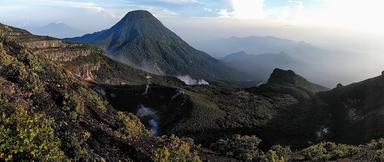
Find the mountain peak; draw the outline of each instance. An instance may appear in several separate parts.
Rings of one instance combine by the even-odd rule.
[[[142,69],[147,71],[161,74],[178,75],[189,75],[195,78],[212,79],[221,78],[227,78],[232,79],[232,76],[240,78],[239,76],[235,76],[238,72],[227,67],[217,60],[205,53],[195,49],[188,44],[177,35],[166,27],[154,16],[150,12],[143,10],[132,11],[126,14],[123,19],[109,29],[77,38],[65,39],[70,41],[91,43],[103,48],[113,58],[122,62]]]
[[[146,18],[151,18],[156,19],[149,11],[143,10],[133,10],[135,11],[131,11],[126,14],[123,19],[124,20],[128,19],[129,20],[134,20]]]
[[[284,83],[295,84],[296,80],[296,78],[305,79],[297,75],[294,71],[290,70],[285,70],[277,68],[275,69],[274,69],[268,81],[268,82],[273,83]]]
[[[293,86],[301,88],[312,91],[312,92],[316,92],[326,90],[328,89],[324,87],[313,83],[312,83],[304,78],[296,74],[294,71],[290,70],[285,70],[277,68],[272,72],[272,73],[268,81],[268,84],[275,84],[287,86]]]

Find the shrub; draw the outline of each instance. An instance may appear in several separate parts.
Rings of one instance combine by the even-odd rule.
[[[278,156],[276,152],[272,150],[269,150],[264,156],[263,161],[270,162],[285,162],[285,161],[284,157],[282,157]]]
[[[371,161],[384,161],[384,139],[382,138],[379,139],[375,140],[371,140],[370,142],[366,144],[364,151],[365,156],[363,157]]]
[[[118,117],[122,122],[124,124],[123,131],[127,133],[132,137],[136,137],[140,135],[144,135],[149,136],[150,134],[150,132],[149,131],[145,129],[145,127],[136,116],[130,113],[118,112],[117,115]]]
[[[91,105],[96,107],[100,109],[102,112],[106,112],[107,110],[107,103],[97,95],[92,93],[91,93],[87,95],[87,99]]]
[[[21,85],[27,90],[34,92],[38,92],[41,88],[41,84],[39,81],[38,73],[37,75],[34,71],[30,71],[20,62],[12,58],[8,58],[8,56],[1,56],[0,65],[5,65],[1,71],[2,75],[3,74],[10,80],[20,84]]]
[[[43,70],[43,65],[42,60],[38,59],[37,57],[32,55],[29,53],[27,53],[26,56],[26,61],[29,66],[33,71],[38,72],[42,72]]]
[[[21,161],[25,160],[46,161],[60,161],[65,159],[64,153],[60,148],[60,140],[55,136],[53,127],[53,123],[52,119],[46,117],[45,115],[36,113],[37,114],[29,114],[21,107],[16,107],[15,112],[9,114],[2,112],[0,118],[0,159],[5,160],[10,160]]]
[[[377,150],[380,149],[384,149],[384,138],[382,138],[375,140],[371,140],[367,145],[367,149]]]
[[[262,151],[258,149],[258,145],[260,144],[262,140],[255,136],[245,136],[235,135],[231,138],[227,139],[221,139],[219,140],[211,146],[212,149],[219,152],[220,153],[225,155],[232,156],[239,159],[248,161],[252,160],[256,160],[262,158],[263,154],[263,152]]]
[[[11,56],[6,54],[0,54],[0,65],[8,66],[9,65],[16,60]]]
[[[79,114],[84,114],[84,110],[85,111],[83,102],[80,101],[82,101],[82,97],[75,93],[66,93],[64,94],[63,105],[63,110],[66,111],[74,111]]]
[[[302,150],[302,154],[304,155],[306,159],[317,161],[327,160],[336,159],[347,157],[349,157],[358,153],[361,152],[361,148],[355,146],[343,144],[336,144],[332,142],[323,142],[309,147]]]
[[[159,144],[158,148],[154,150],[154,161],[157,162],[169,162],[167,161],[174,162],[201,162],[201,160],[199,156],[198,155],[198,151],[200,147],[193,144],[193,140],[192,142],[191,139],[185,139],[179,138],[174,135],[170,135],[172,136],[163,136],[159,138]]]
[[[8,100],[7,96],[5,96],[0,90],[0,105],[2,105],[8,102]]]
[[[168,148],[164,146],[162,147],[164,148],[159,148],[154,151],[155,161],[158,162],[168,162],[170,159],[170,153]]]
[[[289,160],[289,156],[293,153],[292,152],[290,148],[291,147],[284,147],[280,145],[275,145],[270,148],[270,149],[264,156],[264,161],[281,162],[285,162],[283,161]]]

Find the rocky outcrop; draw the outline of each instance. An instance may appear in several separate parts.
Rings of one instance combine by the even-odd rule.
[[[87,81],[90,81],[95,79],[95,75],[93,75],[94,70],[95,71],[98,71],[100,67],[100,64],[86,64],[82,65],[79,69],[79,73],[77,75],[83,79]]]
[[[304,78],[298,75],[294,72],[291,70],[286,70],[275,68],[268,81],[269,84],[276,84],[281,85],[292,86],[304,89],[312,92],[316,92],[328,90],[328,88],[315,84],[310,82]]]
[[[93,51],[90,49],[89,49],[82,47],[56,47],[54,48],[50,48],[34,50],[34,53],[37,54],[42,55],[47,58],[53,61],[57,61],[66,62],[71,61],[77,58],[82,56],[86,56],[91,55]]]
[[[79,57],[84,56],[92,55],[92,51],[96,51],[88,46],[83,44],[71,43],[65,42],[61,40],[49,37],[34,36],[28,32],[24,30],[19,29],[10,27],[5,25],[1,25],[0,29],[0,33],[5,36],[9,39],[21,42],[21,45],[32,52],[37,55],[41,55],[50,60],[64,62],[71,61]]]
[[[23,44],[26,48],[33,49],[42,49],[49,48],[62,47],[66,45],[60,40],[38,40],[36,41],[32,41],[23,43]]]

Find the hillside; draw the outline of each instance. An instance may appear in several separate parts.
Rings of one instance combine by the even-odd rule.
[[[108,83],[113,83],[123,81],[132,84],[139,83],[145,80],[145,73],[115,62],[102,55],[101,51],[82,44],[68,43],[53,38],[33,36],[27,31],[0,24],[0,110],[1,116],[0,125],[1,131],[0,138],[1,148],[0,159],[20,161],[24,160],[49,161],[63,161],[67,160],[80,161],[154,161],[160,158],[163,150],[167,149],[169,159],[182,155],[186,159],[199,161],[195,146],[191,143],[174,136],[158,138],[151,135],[150,131],[141,123],[139,118],[132,114],[127,112],[116,111],[103,97],[90,88],[90,83],[97,81]],[[181,146],[189,147],[181,150]],[[76,67],[72,66],[76,61]]]
[[[319,95],[327,104],[325,108],[333,115],[328,118],[330,121],[329,128],[332,133],[331,134],[332,139],[336,139],[346,143],[360,143],[368,140],[382,137],[384,134],[384,130],[380,126],[383,122],[382,118],[383,116],[384,95],[383,91],[384,87],[383,83],[384,79],[383,75],[360,82],[345,86],[339,86],[329,91],[320,93]]]
[[[147,11],[131,11],[117,23],[109,29],[98,32],[81,37],[66,39],[70,41],[79,42],[91,43],[105,50],[113,58],[129,65],[137,67],[146,71],[158,74],[181,75],[188,75],[194,78],[211,80],[215,79],[224,80],[235,80],[240,78],[239,72],[229,68],[207,54],[193,48],[184,41],[178,36],[167,28],[157,19],[153,15]]]

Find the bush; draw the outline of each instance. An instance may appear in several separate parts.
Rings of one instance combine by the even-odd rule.
[[[107,105],[106,101],[105,101],[96,94],[91,93],[87,95],[87,99],[90,103],[91,105],[96,107],[99,108],[102,112],[106,112],[107,110]]]
[[[63,105],[63,110],[66,111],[73,111],[78,114],[84,114],[85,109],[82,100],[83,100],[82,97],[75,93],[66,93],[64,94]]]
[[[284,147],[280,145],[275,145],[271,147],[270,150],[266,153],[265,154],[263,159],[265,160],[263,161],[279,162],[283,162],[287,160],[289,160],[289,158],[292,153],[290,147]]]
[[[33,71],[38,72],[42,72],[43,70],[43,65],[42,60],[41,60],[35,56],[34,56],[29,53],[27,53],[26,56],[26,62]]]
[[[35,92],[39,91],[42,87],[37,73],[30,71],[22,63],[12,58],[12,59],[7,56],[1,56],[0,65],[6,65],[1,69],[1,73],[5,75],[7,79],[15,82],[20,84],[25,89],[30,91]]]
[[[60,140],[55,136],[53,127],[53,123],[52,119],[48,118],[42,114],[34,114],[30,115],[21,107],[17,107],[13,113],[9,114],[2,112],[0,118],[0,159],[5,160],[10,160],[21,161],[25,160],[46,161],[61,161],[65,159],[64,153],[60,148]]]
[[[0,65],[7,66],[11,64],[11,63],[15,61],[15,59],[9,55],[5,54],[0,54]]]
[[[5,96],[0,90],[0,105],[2,105],[8,102],[8,100],[7,96]]]
[[[143,135],[150,136],[150,132],[149,131],[145,129],[145,127],[136,116],[130,113],[118,112],[117,115],[119,119],[120,119],[124,126],[122,129],[126,133],[130,136],[132,137],[136,137],[140,135]]]
[[[364,151],[365,156],[363,157],[371,161],[384,161],[384,139],[382,138],[379,139],[375,140],[371,140],[370,142],[366,144]]]
[[[200,147],[193,144],[193,140],[192,142],[191,139],[185,139],[179,138],[173,135],[169,136],[171,137],[165,136],[163,136],[159,138],[159,146],[158,148],[154,150],[154,161],[157,162],[201,162],[201,160],[199,156],[198,155],[198,151]]]
[[[212,149],[219,152],[220,153],[225,155],[232,156],[239,159],[248,161],[252,160],[256,160],[261,158],[263,157],[263,153],[262,151],[258,149],[258,145],[260,144],[262,140],[255,136],[245,136],[235,135],[231,138],[227,139],[221,139],[219,140],[211,146]]]
[[[302,154],[304,155],[306,159],[310,160],[319,161],[328,160],[332,160],[347,157],[349,157],[361,152],[361,148],[355,146],[343,144],[336,144],[332,142],[323,142],[309,147],[302,150]]]

